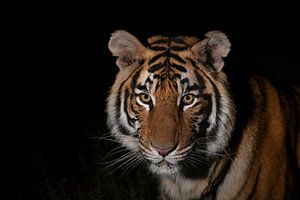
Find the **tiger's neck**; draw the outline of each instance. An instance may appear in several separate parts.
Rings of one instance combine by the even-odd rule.
[[[211,182],[215,182],[222,177],[220,172],[224,169],[226,164],[226,160],[220,159],[222,160],[217,161],[212,164],[208,173],[207,177],[198,179],[188,178],[180,174],[172,176],[161,176],[161,193],[163,199],[180,199],[184,200],[195,199],[209,199],[213,197],[211,191],[213,190],[212,186],[215,185]]]

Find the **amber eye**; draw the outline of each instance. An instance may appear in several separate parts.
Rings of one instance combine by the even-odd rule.
[[[145,93],[142,93],[138,95],[138,98],[142,103],[146,104],[150,104],[152,100],[151,99],[150,95],[149,95]]]
[[[196,97],[194,95],[190,94],[186,94],[186,95],[182,97],[182,103],[185,105],[190,105],[194,103]]]

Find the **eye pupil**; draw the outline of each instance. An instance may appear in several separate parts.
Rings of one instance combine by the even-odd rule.
[[[185,98],[186,101],[190,101],[191,100],[191,96],[190,95],[186,95]]]
[[[150,103],[151,102],[151,98],[150,95],[146,94],[147,93],[143,93],[139,95],[139,99],[144,103]]]
[[[149,99],[149,95],[145,94],[142,95],[143,100],[148,101]]]
[[[193,95],[189,94],[188,94],[184,96],[182,101],[183,103],[183,104],[187,105],[193,103],[195,97]]]

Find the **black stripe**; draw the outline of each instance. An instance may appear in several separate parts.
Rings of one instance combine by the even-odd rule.
[[[128,129],[121,124],[120,121],[120,115],[121,109],[120,111],[121,105],[121,98],[122,88],[124,87],[124,83],[129,79],[125,79],[127,80],[123,81],[119,89],[118,94],[118,98],[116,102],[116,105],[115,105],[118,110],[117,109],[116,117],[118,130],[123,134],[128,136],[131,135]]]
[[[135,88],[137,83],[137,80],[142,70],[143,69],[139,69],[139,70],[135,72],[136,73],[132,76],[131,89],[133,92]]]
[[[118,128],[121,133],[125,135],[130,136],[131,134],[129,130],[121,124],[119,122],[118,124]]]
[[[118,109],[118,111],[116,115],[117,122],[117,126],[120,132],[125,135],[129,135],[127,136],[131,135],[130,131],[120,123],[120,114],[121,110],[120,112],[121,102],[121,92],[124,85],[124,83],[128,80],[125,80],[121,85],[119,91],[118,97],[116,105]],[[124,105],[124,106],[126,105],[126,101]],[[126,112],[125,112],[126,114],[128,113]]]
[[[161,63],[158,64],[156,64],[150,67],[148,70],[149,73],[153,73],[158,70],[159,70],[165,66]]]
[[[161,54],[159,54],[157,55],[152,58],[151,59],[148,63],[148,65],[150,65],[162,57],[166,56],[166,52],[165,52]]]
[[[145,92],[147,92],[147,87],[144,85],[138,84],[136,87],[136,88]]]
[[[170,38],[171,41],[176,43],[183,44],[187,44],[180,38]]]
[[[156,44],[158,44],[169,43],[169,39],[162,39],[155,41],[151,43],[151,45]]]
[[[203,113],[203,109],[200,109],[199,112],[198,112],[193,115],[197,116],[201,115]],[[202,102],[198,101],[200,102],[196,102],[194,105],[194,107],[195,107],[202,104]],[[197,121],[198,121],[198,120],[197,119]]]
[[[189,79],[187,78],[183,78],[185,79],[180,80],[180,82],[182,85],[186,83],[190,84],[189,83]]]
[[[153,84],[153,81],[149,78],[151,77],[148,77],[145,82],[145,84],[148,83],[151,85]]]
[[[258,186],[259,178],[261,171],[261,167],[259,167],[258,172],[255,179],[254,185],[251,192],[248,197],[247,199],[250,200],[252,200],[253,196],[257,191]],[[243,188],[244,190],[245,185]]]
[[[201,199],[205,200],[209,198],[210,196],[210,199],[216,199],[216,195],[218,187],[220,182],[224,180],[224,178],[226,175],[231,165],[232,161],[229,159],[228,158],[223,167],[216,177],[213,178],[215,179],[210,179],[209,182],[208,187],[203,190],[202,194]],[[217,168],[218,164],[220,164],[221,160],[220,158],[219,163],[217,163],[213,173],[211,174],[214,174]]]
[[[199,74],[197,70],[194,70],[194,73],[199,84],[199,88],[200,94],[202,94],[204,89],[206,88],[206,85],[204,80],[200,74]]]
[[[194,59],[188,58],[186,59],[189,60],[194,68],[195,68],[199,70],[199,68],[196,63],[196,61],[192,60]]]
[[[190,58],[185,58],[191,62],[193,67],[199,69],[201,68],[199,67],[198,67],[196,63],[197,63],[197,62]],[[202,64],[207,68],[209,68],[215,70],[215,68],[211,65],[209,63],[199,62]]]
[[[149,106],[149,107],[150,112],[153,108],[153,102],[152,101],[148,104]]]
[[[183,72],[187,72],[186,68],[183,67],[183,66],[175,64],[176,63],[173,63],[170,65],[179,71]]]
[[[147,88],[147,91],[151,91],[151,90],[153,83],[153,81],[149,78],[151,77],[147,77],[146,82],[145,80],[145,85],[147,85],[148,83],[149,88]]]
[[[158,87],[161,87],[161,85],[164,79],[161,77],[159,77],[159,81],[157,83],[155,87],[155,91],[156,91],[160,88]]]
[[[210,122],[209,124],[208,119],[205,120],[201,122],[200,121],[199,128],[199,129],[196,135],[195,134],[195,138],[204,138],[207,134],[207,129],[210,125]]]
[[[139,66],[142,66],[144,64],[145,60],[146,59],[143,59],[139,61]]]
[[[149,46],[149,50],[150,49],[154,51],[165,51],[168,49],[166,47],[156,46]]]
[[[208,102],[208,104],[204,109],[206,110],[202,111],[206,113],[208,117],[211,115],[213,103],[212,102],[212,95],[208,94],[204,94],[203,92],[206,87],[205,81],[204,80],[201,75],[200,75],[196,69],[194,69],[194,73],[199,84],[197,86],[201,97],[206,101]],[[212,83],[214,87],[214,92],[217,96],[216,97],[216,103],[218,107],[219,105],[219,103],[218,103],[220,96],[219,92],[214,84]],[[214,131],[215,132],[217,130],[212,129],[212,131]],[[209,78],[210,82],[212,81]],[[194,89],[194,87],[191,88]],[[217,113],[218,115],[218,110]]]
[[[188,47],[186,46],[172,46],[171,45],[170,50],[177,51],[184,51],[188,49]]]
[[[186,90],[186,92],[189,92],[195,90],[199,90],[199,85],[197,84],[193,84],[192,86],[188,86]]]
[[[282,114],[286,120],[285,121],[285,142],[284,140],[286,151],[286,158],[290,168],[286,169],[285,176],[285,199],[299,199],[299,193],[298,189],[300,185],[300,174],[299,167],[297,161],[296,148],[297,150],[297,140],[299,132],[299,107],[297,105],[298,101],[297,97],[297,93],[289,88],[283,88],[286,87],[281,85],[279,86],[276,85],[280,102],[280,107],[282,111]]]
[[[168,55],[173,58],[179,62],[183,64],[186,64],[186,61],[184,60],[179,56],[175,54],[171,53]]]
[[[127,104],[130,97],[130,94],[128,89],[126,89],[125,92],[124,99],[123,104],[124,102],[124,108],[123,106],[124,110],[125,113],[127,118],[127,122],[131,127],[135,128],[134,125],[135,119],[131,118],[129,115],[129,113],[127,109],[128,109],[128,105]]]
[[[212,110],[212,106],[215,106],[216,108],[216,123],[214,127],[212,129],[208,134],[209,136],[216,137],[217,135],[217,131],[219,128],[219,124],[222,123],[223,123],[220,119],[221,108],[220,107],[220,99],[221,99],[219,90],[218,89],[214,82],[207,76],[206,76],[213,86],[213,88],[215,96],[215,104],[217,105],[212,105],[212,102],[209,103],[211,104],[210,109],[207,105],[207,107],[209,110],[209,115],[211,115]],[[209,100],[212,101],[212,98],[211,95]]]
[[[118,91],[118,99],[117,99],[115,107],[119,110],[118,111],[116,114],[116,118],[118,121],[119,123],[120,117],[120,112],[121,104],[121,100],[122,90],[126,81],[128,81],[128,79],[132,76],[129,76],[126,80],[122,82]]]
[[[181,75],[177,73],[174,73],[173,77],[175,78],[173,79],[181,79]],[[176,83],[175,81],[176,85],[178,84]]]
[[[158,76],[160,75],[154,74],[153,78],[156,79],[160,79],[162,77]]]
[[[200,113],[196,113],[194,114],[199,114],[206,113],[204,114],[208,117],[206,118],[208,124],[210,125],[208,121],[208,118],[210,115],[212,111],[212,96],[208,94],[202,94],[201,96],[204,100],[205,101],[209,104],[203,108]],[[214,128],[210,131],[213,132],[217,131]],[[200,121],[199,127],[201,127],[202,126]],[[206,136],[207,135],[207,131],[206,134],[203,136]]]

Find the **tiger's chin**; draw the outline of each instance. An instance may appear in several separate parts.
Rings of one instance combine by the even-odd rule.
[[[155,174],[164,175],[171,175],[175,174],[179,172],[179,167],[176,165],[170,163],[166,161],[162,161],[161,163],[157,164],[152,163],[149,167],[151,172]]]

